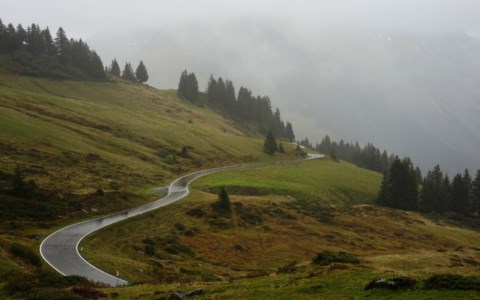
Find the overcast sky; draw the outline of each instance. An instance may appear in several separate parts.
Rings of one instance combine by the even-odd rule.
[[[132,27],[156,26],[194,20],[208,22],[213,19],[229,19],[233,17],[278,18],[320,26],[324,25],[337,26],[370,27],[381,30],[409,30],[428,31],[463,30],[476,35],[480,34],[480,1],[476,0],[313,0],[286,1],[282,0],[253,1],[249,0],[236,1],[230,0],[185,0],[169,1],[147,0],[88,0],[76,1],[54,0],[0,0],[1,18],[6,23],[19,23],[26,24],[37,23],[43,27],[48,26],[54,31],[61,25],[73,37],[88,39],[99,31]]]

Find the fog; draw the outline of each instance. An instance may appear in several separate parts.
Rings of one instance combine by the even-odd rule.
[[[480,168],[480,131],[480,91],[478,85],[480,78],[480,1],[409,1],[354,0],[348,1],[128,1],[84,1],[78,2],[51,1],[1,1],[3,23],[21,23],[25,25],[34,22],[53,30],[62,25],[69,36],[86,39],[92,48],[96,49],[106,65],[115,57],[123,64],[126,60],[136,65],[141,58],[150,72],[149,84],[159,88],[176,88],[180,72],[185,68],[196,73],[203,89],[210,74],[233,80],[237,90],[243,85],[250,88],[254,94],[270,95],[274,106],[278,106],[284,118],[292,121],[297,137],[318,141],[326,134],[348,141],[370,142],[397,154],[409,156],[425,170],[439,164],[450,173]]]

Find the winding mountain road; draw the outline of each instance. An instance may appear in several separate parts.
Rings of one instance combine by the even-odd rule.
[[[44,260],[54,269],[64,276],[73,275],[79,275],[96,282],[100,282],[112,286],[120,286],[129,284],[129,282],[109,274],[99,269],[88,262],[82,257],[78,250],[78,246],[83,238],[95,231],[110,225],[121,221],[159,208],[186,197],[189,193],[188,187],[191,182],[199,177],[214,173],[235,169],[249,167],[254,167],[268,165],[273,163],[255,163],[250,164],[231,166],[211,169],[199,171],[182,176],[171,183],[168,187],[168,192],[166,196],[158,200],[132,209],[113,214],[71,225],[63,228],[53,233],[43,240],[40,246],[40,253]],[[320,158],[323,155],[317,155],[309,155],[308,159]]]

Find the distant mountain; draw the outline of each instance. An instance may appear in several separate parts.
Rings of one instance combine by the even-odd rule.
[[[241,85],[248,85],[255,94],[268,94],[279,106],[286,118],[293,121],[299,136],[308,136],[312,142],[319,141],[326,132],[335,138],[363,143],[370,142],[399,154],[409,156],[425,170],[438,163],[451,174],[467,168],[476,169],[480,166],[478,151],[480,147],[480,87],[480,40],[465,33],[431,34],[387,32],[331,28],[316,29],[268,20],[264,21],[234,20],[209,25],[194,23],[142,31],[98,34],[89,40],[107,62],[116,55],[119,60],[132,60],[141,56],[149,67],[152,85],[159,87],[176,87],[181,70],[187,67],[197,73],[200,85],[204,87],[211,72],[228,77]]]

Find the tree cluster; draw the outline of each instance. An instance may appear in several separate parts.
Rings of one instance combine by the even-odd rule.
[[[181,74],[177,92],[177,96],[183,99],[185,99],[193,102],[197,100],[199,97],[199,93],[198,82],[194,73],[190,73],[189,74],[187,70],[184,70]]]
[[[391,154],[389,155],[385,150],[381,151],[380,149],[369,143],[365,146],[361,147],[358,142],[354,143],[345,143],[342,139],[338,144],[336,141],[332,141],[328,135],[326,135],[319,144],[316,144],[314,149],[322,153],[330,155],[334,153],[337,159],[344,160],[353,163],[358,166],[364,168],[386,174],[395,158],[395,155]],[[418,176],[420,169],[415,167],[415,172]],[[306,139],[306,143],[309,144],[308,139]],[[302,145],[306,146],[304,141]]]
[[[388,171],[383,178],[379,195],[376,201],[378,205],[395,208],[406,210],[418,210],[418,184],[415,170],[411,161],[409,158],[400,159],[397,155],[393,161]]]
[[[143,83],[148,81],[149,77],[148,72],[142,60],[137,67],[135,72],[134,72],[130,62],[126,62],[124,68],[122,72],[120,72],[120,68],[118,63],[116,59],[113,59],[110,67],[105,68],[106,73],[117,77],[121,77],[127,80],[137,82]]]
[[[444,213],[447,212],[455,212],[467,216],[475,215],[480,217],[480,169],[473,180],[467,168],[463,174],[457,173],[451,182],[448,175],[444,175],[439,165],[436,166],[426,174],[424,178],[418,181],[418,175],[411,162],[407,157],[401,160],[396,156],[388,171],[384,176],[378,198],[376,203],[383,206],[415,211]]]
[[[98,81],[105,80],[106,76],[102,62],[98,54],[93,50],[82,40],[68,39],[64,30],[60,27],[53,39],[48,27],[44,29],[40,28],[38,24],[33,24],[25,29],[20,23],[16,28],[12,24],[4,25],[0,19],[0,52],[11,55],[16,64],[15,67],[19,73],[32,76],[66,79],[96,80]]]
[[[439,164],[429,171],[423,180],[420,198],[420,210],[423,212],[436,212],[441,213],[450,211],[465,215],[479,215],[480,211],[480,169],[473,180],[467,168],[463,174],[457,173],[450,183],[448,175],[444,176]]]
[[[286,139],[293,143],[295,136],[291,122],[284,122],[281,118],[281,113],[277,107],[273,113],[270,98],[267,96],[254,96],[249,88],[241,87],[236,95],[234,83],[231,81],[220,78],[216,79],[211,75],[207,85],[206,95],[208,103],[213,106],[220,109],[229,115],[237,119],[254,123],[258,126],[260,133],[267,133],[271,130],[274,136]]]

